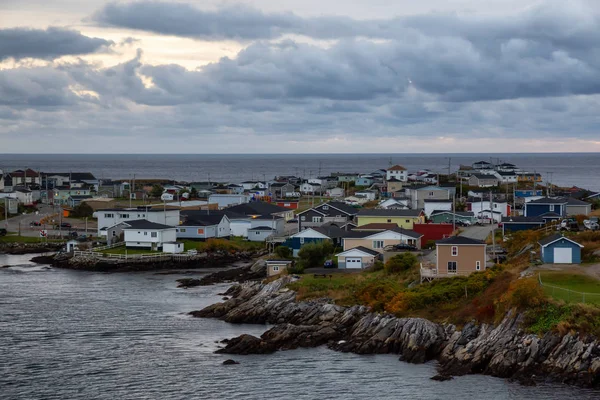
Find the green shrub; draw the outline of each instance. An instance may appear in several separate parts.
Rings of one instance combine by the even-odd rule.
[[[384,270],[384,264],[382,261],[378,260],[374,262],[373,267],[372,265],[369,269],[370,272],[375,272]]]
[[[417,257],[411,253],[407,252],[395,256],[388,260],[388,261],[385,265],[385,269],[386,273],[390,274],[394,274],[402,272],[409,270],[413,268],[417,265],[418,261]]]
[[[321,242],[308,243],[302,246],[298,254],[298,264],[301,269],[322,267],[325,260],[329,258],[333,254],[334,248],[333,244],[329,241],[325,241]]]
[[[292,264],[291,265],[287,267],[287,270],[288,274],[303,274],[305,269],[303,265],[300,263],[296,262],[292,262]]]
[[[292,249],[286,246],[279,246],[275,248],[275,255],[280,258],[285,259],[291,259],[293,254],[293,253]]]

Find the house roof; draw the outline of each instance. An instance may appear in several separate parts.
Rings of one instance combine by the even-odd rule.
[[[567,197],[566,199],[568,207],[569,206],[590,206],[591,204],[587,202],[570,197]]]
[[[526,203],[526,205],[529,204],[544,204],[542,205],[551,204],[567,204],[568,202],[566,199],[562,198],[551,198],[545,197],[539,199],[533,200]]]
[[[289,212],[289,209],[272,204],[264,202],[251,202],[228,207],[226,210],[245,215],[268,215],[285,212]]]
[[[547,212],[540,215],[538,216],[543,218],[547,218],[551,217],[555,218],[559,218],[562,217],[558,214],[554,212]]]
[[[395,223],[368,223],[370,224],[363,225],[359,227],[354,228],[354,231],[379,231],[390,230],[398,227],[399,226]]]
[[[425,199],[424,202],[427,203],[452,203],[453,200],[451,199]]]
[[[268,226],[259,226],[257,227],[256,227],[248,229],[250,231],[273,231],[273,228]]]
[[[377,256],[381,254],[376,251],[365,247],[363,246],[359,246],[345,251],[341,253],[336,254],[336,256],[344,255],[345,254],[352,251],[359,251],[368,254],[368,255]]]
[[[379,231],[362,231],[354,229],[354,230],[346,232],[340,237],[349,239],[356,238],[366,238],[371,236],[376,235],[390,231],[390,232],[399,233],[399,234],[417,239],[423,236],[423,234],[407,229],[402,228],[398,227],[394,227],[396,228],[387,229]]]
[[[492,165],[491,163],[484,161],[479,161],[472,164],[474,165],[478,164],[483,165]]]
[[[459,216],[470,217],[474,217],[474,212],[462,211],[455,211],[454,214]],[[434,215],[444,214],[449,213],[447,214],[452,214],[453,212],[449,210],[435,210],[431,212],[432,217]]]
[[[391,167],[386,171],[405,171],[406,169],[406,168],[400,165],[396,165]]]
[[[126,230],[133,230],[137,229],[146,230],[157,230],[174,229],[175,227],[167,225],[151,222],[145,219],[140,219],[138,220],[126,221],[125,224],[129,226],[123,229]]]
[[[515,176],[515,178],[517,174],[515,172],[511,171],[496,171],[497,174],[501,176]]]
[[[422,210],[414,210],[392,209],[362,209],[358,212],[358,216],[374,216],[407,217],[417,217],[422,214]]]
[[[188,217],[182,225],[185,226],[209,226],[218,225],[222,221],[226,214],[211,214],[209,215],[198,215],[194,217]]]
[[[541,240],[537,242],[543,247],[545,247],[553,243],[562,239],[564,239],[577,245],[583,248],[584,246],[569,238],[564,236],[561,234],[555,234],[542,239]]]
[[[436,244],[441,245],[485,245],[485,241],[478,240],[463,236],[454,236],[436,241]]]
[[[43,173],[43,175],[50,176],[57,176],[68,177],[71,181],[75,181],[96,180],[96,178],[92,173],[88,172],[55,172],[51,173]]]
[[[16,192],[25,193],[30,193],[33,191],[26,189],[17,188],[13,190]]]
[[[493,176],[495,175],[481,174],[475,173],[470,176],[473,177],[474,177],[478,179],[478,180],[482,180],[486,179],[487,180],[491,179],[493,180],[497,180],[497,177]]]

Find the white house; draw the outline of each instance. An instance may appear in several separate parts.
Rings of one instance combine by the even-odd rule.
[[[250,202],[250,196],[242,194],[211,194],[208,198],[208,204],[217,204],[219,209],[221,209],[235,205],[246,203]]]
[[[300,187],[301,194],[302,193],[307,194],[322,193],[322,188],[320,184],[305,182]]]
[[[473,211],[476,217],[483,211],[490,211],[491,206],[491,211],[500,213],[501,217],[505,217],[509,216],[509,212],[510,208],[509,204],[506,202],[493,201],[490,205],[490,200],[485,200],[481,201],[475,201],[467,203],[469,211]]]
[[[409,200],[407,199],[401,199],[389,198],[385,200],[384,200],[379,203],[378,208],[385,209],[395,208],[398,209],[408,209],[408,204]]]
[[[373,190],[362,190],[364,191],[359,191],[355,193],[356,198],[357,197],[366,199],[368,201],[372,201],[377,199],[378,192]]]
[[[430,218],[432,213],[437,210],[444,211],[452,211],[453,205],[453,200],[449,199],[450,200],[440,199],[424,199],[424,212],[428,219]]]
[[[516,183],[518,180],[518,176],[516,172],[514,171],[494,171],[493,175],[501,182],[499,183]]]
[[[257,181],[246,181],[241,183],[242,187],[246,190],[251,190],[255,188],[262,189],[267,189],[268,185],[266,183]]]
[[[380,257],[380,253],[370,249],[361,246],[336,254],[338,261],[338,269],[363,269],[372,266],[376,260]]]
[[[336,188],[331,188],[326,191],[326,196],[331,197],[343,197],[345,193],[343,188],[335,187]]]
[[[215,215],[209,215],[195,216],[186,220],[184,223],[177,227],[177,238],[199,239],[203,240],[211,238],[221,238],[231,236],[230,220],[225,214],[217,214]]]
[[[163,248],[164,243],[172,242],[176,242],[177,235],[175,227],[153,222],[144,219],[132,220],[125,222],[126,225],[123,229],[126,247],[147,248],[154,250],[164,249]]]
[[[184,243],[178,242],[167,242],[163,243],[163,252],[165,253],[169,253],[173,254],[182,253],[184,250]]]
[[[386,170],[386,180],[389,180],[393,178],[403,182],[407,182],[408,180],[407,170],[403,166],[397,165],[396,165]]]
[[[247,234],[247,239],[250,241],[259,241],[257,242],[265,241],[267,238],[275,233],[274,229],[268,226],[259,226],[252,228],[248,229]]]
[[[25,205],[29,205],[33,204],[33,193],[31,190],[25,189],[21,189],[17,188],[13,191],[15,196],[19,202],[20,203]]]
[[[148,208],[140,207],[138,208],[118,208],[97,210],[93,215],[98,220],[98,236],[102,236],[106,235],[106,228],[116,225],[122,222],[144,219],[150,222],[158,223],[174,227],[180,224],[180,209]]]

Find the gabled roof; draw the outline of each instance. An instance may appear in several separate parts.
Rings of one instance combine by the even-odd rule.
[[[436,245],[485,245],[485,241],[478,240],[463,236],[453,236],[448,238],[436,241]]]
[[[567,205],[570,206],[587,206],[591,205],[590,203],[580,200],[571,197],[567,197],[565,200],[567,201]]]
[[[504,224],[509,223],[507,224],[514,223],[540,223],[544,225],[545,221],[542,217],[537,217],[515,216],[511,217],[503,217],[502,219],[502,223]]]
[[[378,256],[380,253],[371,249],[362,246],[358,246],[358,247],[353,248],[340,253],[336,254],[336,256],[341,256],[345,255],[345,254],[353,251],[357,251],[373,256]]]
[[[454,201],[451,199],[425,199],[424,202],[427,203],[451,203]]]
[[[414,210],[392,209],[361,209],[357,215],[360,216],[378,216],[401,217],[416,217],[420,216],[423,212],[422,210]]]
[[[387,169],[387,171],[405,171],[406,169],[406,168],[400,165],[396,165]]]
[[[245,215],[268,215],[285,212],[289,212],[291,210],[276,205],[264,202],[251,202],[228,207],[226,210]]]
[[[217,225],[224,219],[222,218],[227,218],[225,214],[213,214],[207,215],[199,215],[188,217],[186,221],[181,225],[186,226],[210,226]]]
[[[473,163],[473,165],[477,164],[484,165],[492,165],[491,163],[484,161],[480,161]]]
[[[125,227],[124,230],[133,230],[137,229],[146,230],[157,230],[174,229],[175,227],[167,225],[151,222],[145,219],[140,219],[138,220],[127,221],[123,222],[129,227]]]
[[[453,212],[449,210],[436,210],[432,211],[431,215],[447,214],[451,214],[453,213],[458,216],[470,217],[474,217],[474,212],[462,211],[457,211]]]
[[[248,229],[250,231],[271,231],[275,230],[271,227],[267,226],[260,226],[256,227]]]
[[[36,171],[29,168],[26,170],[16,170],[9,173],[12,177],[24,177],[22,176],[31,177],[37,177],[41,174],[40,173]]]
[[[366,231],[354,230],[346,232],[340,237],[349,239],[356,238],[370,238],[375,236],[379,236],[388,232],[391,232],[417,239],[423,236],[423,234],[410,230],[398,227],[394,228],[380,231]]]
[[[526,203],[526,205],[529,204],[540,204],[544,205],[548,204],[552,205],[553,204],[567,204],[568,202],[566,199],[562,198],[551,198],[545,197],[539,199],[533,200]]]
[[[470,175],[472,176],[470,177],[474,177],[478,179],[479,180],[490,179],[495,180],[499,179],[495,176],[490,174],[483,174],[475,173]]]
[[[398,227],[399,226],[395,223],[368,223],[370,224],[363,225],[359,227],[354,228],[354,231],[379,231],[390,230]]]
[[[543,247],[547,247],[549,245],[562,239],[564,239],[579,246],[579,247],[583,248],[584,246],[567,237],[566,237],[561,234],[555,234],[548,237],[544,238],[537,242]]]
[[[554,212],[547,212],[540,215],[539,216],[539,217],[546,218],[550,218],[550,217],[554,218],[558,218],[562,217],[558,214]]]

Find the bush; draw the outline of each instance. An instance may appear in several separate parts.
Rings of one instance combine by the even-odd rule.
[[[285,259],[292,259],[293,257],[293,253],[292,249],[286,246],[279,246],[275,248],[275,255],[280,258]]]
[[[333,244],[329,241],[325,241],[317,243],[315,242],[306,244],[301,248],[298,254],[298,266],[303,269],[310,268],[315,268],[322,267],[325,260],[331,256],[334,250]]]
[[[287,267],[287,270],[288,274],[303,274],[304,272],[304,266],[300,264],[302,263],[292,262],[292,264],[291,265]]]
[[[515,308],[519,310],[522,310],[539,306],[546,303],[546,296],[542,288],[535,278],[528,278],[524,279],[519,279],[511,283],[507,292],[500,299],[500,304],[504,306],[506,309]]]
[[[375,272],[384,270],[384,264],[382,261],[378,260],[376,261],[375,261],[373,265],[369,268],[369,272]]]
[[[428,240],[425,245],[425,248],[428,249],[434,249],[436,246],[435,240]]]
[[[87,203],[83,202],[84,203],[81,203],[75,207],[73,209],[71,212],[71,216],[77,218],[92,217],[94,212],[92,208]]]
[[[406,271],[411,269],[416,266],[418,261],[416,256],[411,253],[407,252],[395,256],[390,259],[385,265],[385,269],[386,273],[390,274],[394,274]]]

